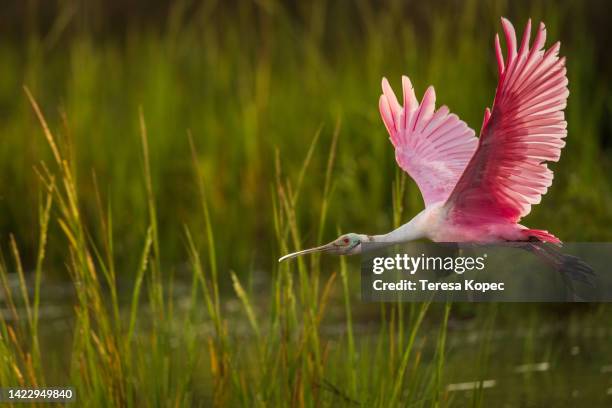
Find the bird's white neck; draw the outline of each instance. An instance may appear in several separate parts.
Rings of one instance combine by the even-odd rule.
[[[372,236],[374,242],[382,242],[386,243],[405,242],[412,241],[426,237],[425,231],[423,225],[422,213],[420,213],[407,223],[392,231],[386,234]]]

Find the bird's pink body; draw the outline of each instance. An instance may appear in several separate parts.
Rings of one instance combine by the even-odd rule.
[[[422,238],[427,238],[435,242],[486,242],[490,243],[497,242],[528,240],[534,231],[516,223],[501,222],[479,223],[470,225],[454,222],[443,202],[433,204],[426,208],[408,223],[398,229],[386,235],[376,236],[376,241],[402,242],[406,236],[412,240]]]
[[[552,183],[553,175],[546,162],[558,162],[567,132],[564,111],[569,93],[564,58],[558,58],[559,42],[544,50],[546,31],[541,22],[534,40],[530,46],[531,20],[527,25],[518,49],[514,28],[508,20],[501,19],[508,51],[504,60],[498,35],[495,44],[499,80],[492,108],[485,111],[480,137],[445,106],[435,109],[435,90],[430,85],[419,104],[409,78],[402,77],[403,98],[400,104],[387,80],[383,78],[379,109],[393,145],[398,165],[415,180],[423,196],[425,209],[406,224],[384,235],[345,234],[329,244],[285,255],[281,260],[319,251],[348,255],[361,252],[363,242],[404,242],[424,238],[439,242],[462,242],[491,243],[505,241],[533,241],[560,243],[559,239],[546,231],[530,229],[520,224],[519,220],[530,212],[532,204],[538,204]],[[563,258],[556,255],[554,262],[557,267]]]
[[[507,47],[507,56],[504,61],[498,36],[495,42],[499,81],[492,110],[486,109],[480,137],[476,138],[473,130],[444,106],[435,111],[435,90],[430,86],[419,104],[408,77],[402,77],[403,104],[399,103],[387,81],[383,79],[383,92],[379,104],[382,117],[396,151],[396,161],[417,183],[423,195],[426,208],[407,224],[388,234],[376,237],[380,240],[390,241],[425,237],[437,242],[487,242],[537,240],[548,242],[561,242],[547,231],[529,229],[517,223],[521,218],[529,213],[532,204],[538,204],[552,182],[553,172],[546,166],[546,161],[558,161],[567,131],[563,112],[569,95],[564,58],[558,57],[559,43],[544,51],[545,29],[541,23],[532,46],[530,42],[531,23],[528,22],[518,51],[514,28],[508,20],[502,19]]]

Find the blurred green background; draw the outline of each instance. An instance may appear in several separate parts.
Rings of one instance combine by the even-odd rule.
[[[611,158],[612,63],[607,2],[415,1],[370,2],[366,1],[257,2],[141,1],[64,0],[50,1],[26,0],[4,4],[0,20],[0,210],[0,235],[15,234],[28,260],[36,247],[39,182],[34,167],[51,155],[22,89],[26,84],[38,99],[51,124],[75,158],[83,209],[89,220],[97,216],[92,178],[94,170],[103,196],[112,205],[117,257],[123,262],[133,262],[147,222],[137,107],[142,106],[149,134],[154,189],[158,204],[160,239],[165,263],[171,265],[184,261],[183,223],[203,232],[186,131],[192,131],[205,181],[217,242],[219,264],[228,269],[271,268],[279,251],[273,235],[272,202],[276,151],[282,164],[283,175],[295,179],[317,130],[323,129],[303,185],[298,215],[305,246],[315,243],[329,145],[337,122],[340,131],[325,240],[342,231],[377,233],[392,229],[391,186],[396,170],[392,148],[376,107],[383,75],[399,90],[401,74],[409,75],[420,98],[428,83],[436,86],[438,106],[444,104],[479,131],[484,108],[492,103],[496,83],[493,38],[500,31],[499,16],[507,16],[521,33],[527,18],[547,23],[549,44],[561,39],[561,54],[566,56],[571,94],[567,110],[568,138],[560,163],[554,164],[555,182],[543,200],[523,222],[531,227],[549,229],[565,241],[603,241],[612,239]],[[410,179],[405,199],[404,222],[423,207],[418,190]],[[86,222],[96,237],[96,222]]]
[[[491,401],[511,401],[508,406],[609,406],[612,399],[609,308],[605,305],[459,304],[451,306],[419,304],[367,304],[359,301],[358,259],[316,258],[277,266],[280,252],[331,240],[340,232],[383,233],[423,209],[421,194],[410,178],[400,196],[398,167],[378,110],[381,77],[386,76],[398,90],[402,73],[410,77],[420,98],[429,83],[436,87],[438,106],[444,104],[479,131],[484,109],[492,103],[497,79],[493,41],[503,15],[511,20],[520,34],[528,18],[547,23],[548,45],[560,39],[569,75],[568,139],[549,192],[522,223],[551,231],[565,241],[612,241],[612,57],[608,1],[314,1],[292,3],[276,1],[26,0],[3,3],[0,15],[0,250],[0,354],[14,365],[0,364],[0,384],[74,384],[85,405],[94,406],[237,406],[347,406],[428,405],[490,406]],[[47,258],[37,266],[43,161],[63,184],[74,174],[78,185],[56,190],[50,219]],[[24,84],[37,99],[73,172],[57,170],[40,126],[25,95]],[[146,234],[155,217],[148,201],[138,110],[145,118],[159,233]],[[484,403],[482,390],[459,392],[449,389],[450,383],[495,379]],[[201,201],[187,133],[192,134],[197,150],[195,163],[203,177],[206,200]],[[80,215],[67,214],[60,203],[72,192],[79,197]],[[30,320],[28,295],[37,316],[39,278],[41,321],[40,348],[37,319]],[[112,213],[113,238],[103,237],[106,206]],[[213,234],[208,234],[201,204],[209,205]],[[335,156],[328,190],[325,183],[330,153]],[[76,244],[65,238],[75,231],[88,235]],[[194,235],[192,247],[184,226]]]

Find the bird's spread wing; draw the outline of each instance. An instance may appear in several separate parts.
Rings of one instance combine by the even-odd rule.
[[[435,92],[433,87],[428,88],[420,104],[417,100],[412,85],[405,75],[402,79],[403,93],[403,107],[398,101],[387,80],[383,79],[382,85],[383,91],[379,101],[380,112],[395,149],[396,160],[400,167],[415,180],[423,196],[426,206],[439,202],[443,202],[447,199],[476,149],[477,141],[474,131],[455,115],[450,113],[445,105],[435,111]]]
[[[544,51],[546,33],[544,25],[540,24],[533,46],[529,47],[531,26],[528,21],[518,52],[514,28],[508,20],[502,19],[507,46],[507,55],[504,61],[497,35],[495,39],[495,47],[498,66],[499,80],[492,111],[486,110],[477,150],[455,187],[446,204],[454,220],[465,223],[498,222],[516,222],[531,211],[531,204],[538,204],[552,182],[553,174],[547,166],[546,161],[558,161],[567,131],[563,110],[566,105],[568,94],[565,59],[558,56],[559,42]]]

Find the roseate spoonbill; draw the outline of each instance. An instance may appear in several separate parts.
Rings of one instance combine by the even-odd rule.
[[[435,109],[435,90],[430,85],[419,104],[408,76],[402,77],[403,105],[397,99],[387,80],[383,78],[379,109],[393,145],[398,165],[415,180],[423,196],[425,209],[404,225],[384,235],[345,234],[328,244],[282,256],[279,261],[318,251],[344,255],[360,253],[363,242],[404,242],[424,238],[437,242],[466,242],[489,243],[525,240],[525,248],[534,251],[559,268],[564,262],[571,269],[589,268],[575,258],[531,244],[536,242],[560,244],[560,240],[548,231],[528,228],[518,223],[545,194],[553,179],[553,174],[546,162],[559,160],[567,132],[564,111],[569,93],[564,57],[559,57],[559,41],[545,51],[546,28],[541,22],[535,38],[530,46],[531,19],[527,23],[518,51],[514,26],[504,17],[501,21],[508,53],[503,57],[498,34],[494,43],[499,78],[492,109],[486,108],[479,139],[475,137],[475,132],[445,106]]]

